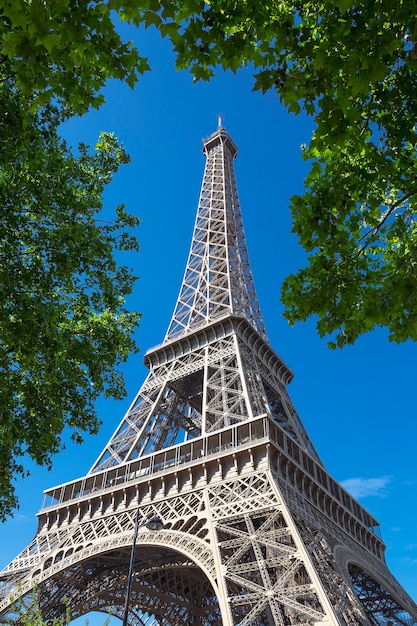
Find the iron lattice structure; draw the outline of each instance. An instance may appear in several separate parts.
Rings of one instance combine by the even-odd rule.
[[[1,572],[0,620],[20,621],[12,600],[20,595],[29,611],[33,610],[33,588],[47,622],[63,614],[66,597],[73,619],[93,609],[122,616],[137,510],[143,523],[153,515],[164,520],[164,529],[151,533],[143,524],[138,533],[129,618],[131,626],[181,626],[185,623],[224,626],[378,625],[409,626],[417,623],[417,607],[387,569],[377,521],[327,473],[305,430],[286,390],[293,374],[268,344],[249,265],[233,166],[238,149],[222,126],[204,142],[206,164],[191,249],[179,297],[164,342],[144,356],[150,374],[103,452],[85,477],[47,490],[35,540]]]

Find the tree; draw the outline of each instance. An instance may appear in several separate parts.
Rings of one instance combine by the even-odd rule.
[[[3,59],[2,76],[13,80],[15,90],[24,104],[25,111],[33,112],[51,102],[62,109],[65,117],[75,114],[83,114],[92,106],[97,108],[105,101],[100,91],[109,78],[121,79],[132,87],[148,66],[146,59],[142,58],[130,42],[123,42],[111,16],[112,2],[91,2],[87,0],[54,0],[48,3],[41,0],[3,0],[0,14],[1,51]]]
[[[119,78],[132,85],[147,65],[130,44],[122,42],[110,17],[110,7],[81,0],[75,8],[73,1],[5,0],[0,9],[1,62],[0,67],[0,192],[2,211],[0,230],[0,518],[4,520],[17,504],[14,481],[18,475],[26,475],[25,457],[50,468],[53,456],[62,448],[62,433],[67,427],[73,440],[80,443],[84,433],[96,433],[100,424],[95,409],[95,401],[100,394],[118,399],[125,395],[124,381],[118,367],[136,347],[132,336],[140,315],[126,310],[125,299],[131,292],[135,278],[129,269],[120,263],[118,251],[138,250],[137,240],[128,231],[140,222],[119,206],[113,221],[102,221],[103,191],[121,165],[130,161],[125,151],[112,134],[102,133],[92,155],[86,145],[80,145],[77,157],[59,136],[59,125],[73,115],[85,113],[91,106],[99,107],[103,100],[100,90],[109,77]]]
[[[12,607],[11,616],[7,619],[5,623],[10,626],[18,620],[21,626],[67,626],[72,622],[70,602],[65,598],[62,607],[62,615],[59,617],[54,617],[51,621],[45,622],[42,613],[41,600],[39,599],[36,587],[31,595],[21,596],[17,598]],[[103,620],[103,626],[108,626],[110,622],[110,618],[108,617]],[[87,618],[84,626],[88,626],[89,622]]]
[[[0,195],[2,211],[0,227],[0,516],[3,520],[17,504],[14,489],[14,477],[27,473],[22,459],[28,457],[50,467],[53,455],[61,449],[61,433],[68,426],[74,441],[82,442],[82,432],[95,433],[100,425],[93,405],[99,394],[120,399],[124,394],[123,379],[117,367],[135,347],[132,334],[140,316],[125,309],[125,298],[131,291],[135,279],[128,268],[118,262],[115,252],[137,249],[136,239],[127,232],[138,224],[138,219],[127,214],[123,206],[119,206],[114,221],[104,222],[100,217],[103,190],[121,164],[129,162],[123,148],[112,135],[102,133],[92,155],[85,145],[79,146],[79,154],[76,158],[57,133],[60,117],[56,109],[49,104],[36,114],[21,110],[21,102],[13,90],[4,88],[1,95],[2,109],[5,113],[0,124],[0,138],[2,146]]]
[[[120,166],[130,160],[114,136],[102,133],[93,153],[84,145],[80,145],[77,157],[59,135],[59,125],[73,115],[85,113],[91,106],[99,107],[103,100],[100,90],[108,78],[119,78],[132,85],[148,64],[130,44],[122,42],[110,17],[110,7],[82,0],[75,6],[72,0],[41,1],[5,0],[0,9],[1,62],[0,67],[0,192],[2,211],[0,227],[0,519],[4,520],[17,504],[14,481],[17,475],[26,475],[25,457],[50,468],[53,455],[62,448],[62,433],[66,428],[74,441],[81,443],[84,433],[96,433],[100,424],[95,409],[95,401],[100,394],[118,399],[125,395],[124,381],[118,367],[136,347],[132,336],[140,315],[126,310],[125,299],[131,292],[135,278],[129,269],[120,263],[119,251],[138,250],[137,240],[128,231],[140,222],[118,206],[113,221],[104,221],[102,214],[104,189]]]
[[[6,624],[10,626],[18,620],[22,626],[47,626],[47,625],[42,616],[42,610],[38,598],[36,588],[31,596],[21,597],[17,598],[12,608],[12,617],[6,620]],[[64,613],[61,617],[56,617],[50,622],[50,626],[68,626],[71,621],[71,617],[69,605],[68,604],[62,608]],[[107,626],[108,622],[103,626]],[[85,625],[88,626],[88,621]]]

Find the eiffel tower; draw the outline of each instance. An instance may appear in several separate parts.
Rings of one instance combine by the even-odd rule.
[[[234,626],[341,626],[364,625],[409,626],[417,624],[417,607],[387,568],[378,522],[327,473],[286,391],[293,374],[269,345],[255,291],[247,253],[233,165],[238,149],[220,122],[216,132],[204,141],[205,169],[190,252],[176,307],[164,341],[144,355],[150,373],[105,449],[85,477],[46,490],[36,538],[1,572],[0,621],[21,622],[12,600],[22,596],[29,613],[34,610],[33,589],[47,623],[63,614],[65,597],[72,619],[94,610],[123,617],[127,589],[131,584],[128,623],[132,626],[179,626],[185,624]],[[163,529],[150,531],[145,523],[155,515],[163,521]]]

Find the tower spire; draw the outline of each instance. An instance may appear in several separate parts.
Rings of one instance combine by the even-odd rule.
[[[233,162],[237,154],[237,147],[227,132],[222,126],[222,116],[218,116],[218,129],[204,141],[203,150],[206,157],[206,163],[189,257],[175,310],[165,338],[165,342],[213,321],[221,316],[232,314],[244,317],[266,339],[266,334],[250,267],[240,208]]]

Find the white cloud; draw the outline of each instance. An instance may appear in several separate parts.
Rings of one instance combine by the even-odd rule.
[[[22,514],[18,513],[13,513],[13,517],[10,521],[11,523],[15,523],[19,524],[21,523],[25,523],[28,521],[32,521],[32,518],[27,515]]]
[[[363,498],[371,496],[385,497],[386,493],[386,488],[393,480],[389,477],[382,477],[378,478],[352,478],[341,482],[342,486],[355,498]]]

